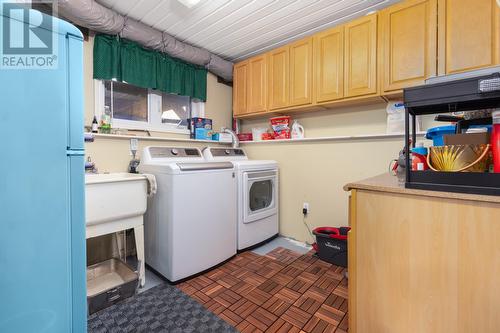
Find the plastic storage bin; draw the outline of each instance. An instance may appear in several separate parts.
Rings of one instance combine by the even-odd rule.
[[[118,259],[114,258],[97,264],[87,267],[87,296],[88,310],[89,314],[96,312],[110,306],[119,301],[134,295],[139,283],[139,274],[125,263]]]
[[[444,141],[443,137],[444,135],[455,134],[456,129],[455,125],[449,125],[447,126],[441,126],[435,127],[428,129],[428,130],[425,137],[428,139],[433,140],[433,146],[442,146],[444,145]]]
[[[314,248],[316,250],[317,254],[320,259],[335,265],[343,267],[347,267],[347,237],[348,231],[352,228],[348,227],[332,228],[334,227],[320,227],[313,230],[313,233],[316,237],[316,242]]]

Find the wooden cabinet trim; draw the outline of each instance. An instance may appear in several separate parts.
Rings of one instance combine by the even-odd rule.
[[[356,219],[357,209],[357,190],[352,190],[349,199],[349,225],[351,229],[348,233],[348,272],[349,276],[348,293],[348,313],[349,333],[357,333],[357,327],[356,323],[357,319],[356,315],[357,313],[356,308],[357,298],[356,285],[357,279],[356,268],[357,264],[356,257],[356,235],[357,223]]]

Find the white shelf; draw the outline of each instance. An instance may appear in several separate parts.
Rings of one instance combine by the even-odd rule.
[[[404,133],[387,134],[383,133],[381,134],[369,134],[346,136],[335,136],[317,137],[298,139],[271,140],[253,141],[240,141],[240,144],[257,144],[290,143],[310,142],[333,141],[365,140],[368,139],[386,139],[404,137]],[[110,134],[92,133],[87,134],[91,134],[96,138],[121,139],[129,140],[134,138],[140,140],[155,141],[178,142],[203,143],[208,143],[224,145],[230,145],[231,143],[222,142],[210,140],[198,140],[187,138],[157,137],[153,136],[133,135]],[[417,132],[418,137],[424,136],[427,132]]]
[[[405,133],[400,133],[388,134],[382,133],[384,134],[369,134],[346,136],[336,136],[320,137],[297,139],[269,140],[255,141],[241,141],[240,144],[261,144],[284,143],[292,143],[309,142],[332,141],[344,141],[355,140],[378,139],[382,139],[393,138],[404,137]],[[427,132],[418,132],[416,136],[424,136]]]
[[[230,145],[231,143],[222,142],[211,140],[198,140],[187,138],[163,137],[148,136],[140,135],[129,135],[113,134],[91,133],[85,133],[88,134],[92,134],[96,138],[119,139],[127,139],[125,140],[134,139],[149,141],[183,142],[198,143],[208,143],[226,145]]]

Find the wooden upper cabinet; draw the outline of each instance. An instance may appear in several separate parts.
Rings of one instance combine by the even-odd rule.
[[[287,45],[269,52],[268,57],[268,68],[269,76],[268,83],[269,101],[268,105],[270,110],[286,107],[289,105],[289,49]]]
[[[312,62],[312,38],[307,38],[293,43],[290,46],[290,101],[289,105],[294,106],[303,105],[312,103]]]
[[[377,93],[377,13],[350,22],[345,25],[345,48],[344,52],[345,54],[344,89],[345,97],[351,97],[360,96]]]
[[[248,60],[248,95],[247,106],[248,112],[262,112],[267,110],[267,83],[268,79],[267,72],[267,55],[263,54],[252,58]]]
[[[244,61],[234,65],[233,74],[233,113],[235,116],[244,114],[248,112],[247,105],[247,97],[248,65],[248,61]]]
[[[356,19],[341,26],[335,27],[241,62],[234,66],[233,91],[233,112],[236,117],[254,113],[302,108],[313,104],[333,104],[337,101],[373,97],[381,95],[392,96],[407,87],[424,84],[426,79],[433,76],[449,74],[500,65],[500,8],[495,0],[404,0],[379,12]]]
[[[437,0],[408,0],[379,12],[379,59],[381,67],[380,75],[382,76],[382,89],[386,92],[397,90],[416,85],[424,84],[425,79],[436,75],[437,67],[436,61],[437,51]]]
[[[500,10],[496,0],[439,0],[438,4],[439,58],[438,66],[440,75],[461,72],[500,64]]]
[[[340,26],[314,35],[314,89],[317,102],[325,102],[339,99],[344,97],[344,89],[343,85],[344,73],[344,27]]]

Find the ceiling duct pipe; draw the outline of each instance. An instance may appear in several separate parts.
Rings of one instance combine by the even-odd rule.
[[[129,18],[117,13],[110,9],[105,7],[93,0],[58,0],[58,9],[60,14],[79,25],[98,32],[114,35],[119,35],[123,38],[134,41],[147,48],[163,52],[171,56],[190,63],[206,67],[209,71],[229,82],[232,81],[233,63],[222,58],[204,49],[193,46],[178,40],[170,35],[148,26],[131,18]]]

